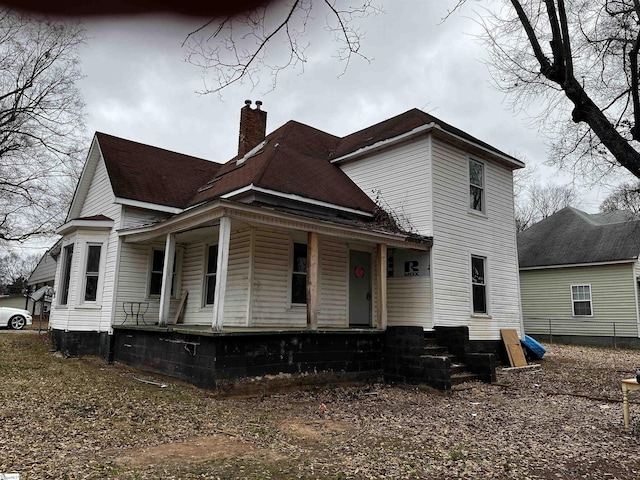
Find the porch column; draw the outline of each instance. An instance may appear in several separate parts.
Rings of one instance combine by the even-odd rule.
[[[217,265],[213,312],[213,320],[212,329],[215,331],[222,331],[223,327],[224,311],[224,303],[226,290],[230,241],[231,221],[230,217],[220,217]]]
[[[319,265],[319,237],[317,232],[309,232],[307,242],[307,283],[306,287],[307,291],[307,327],[315,331],[318,326],[318,316],[319,296],[318,287]]]
[[[174,265],[175,247],[175,234],[169,233],[166,238],[162,279],[160,300],[159,313],[159,326],[166,326],[169,314]]]
[[[376,263],[378,268],[377,277],[377,289],[378,293],[377,298],[377,312],[376,327],[382,330],[385,330],[387,326],[387,244],[378,244],[376,250]]]

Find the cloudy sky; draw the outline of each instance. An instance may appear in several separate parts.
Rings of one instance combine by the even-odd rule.
[[[512,112],[505,96],[491,86],[487,67],[481,60],[486,57],[485,48],[473,36],[480,31],[473,18],[478,2],[470,2],[462,12],[441,21],[456,0],[429,2],[422,0],[379,0],[385,13],[358,21],[363,31],[362,51],[372,62],[354,57],[343,76],[344,65],[336,59],[336,45],[324,28],[324,12],[314,11],[310,27],[308,59],[303,72],[292,70],[282,72],[275,90],[271,91],[267,75],[255,89],[250,84],[230,86],[220,94],[198,95],[203,86],[202,71],[183,60],[186,52],[181,46],[187,34],[203,24],[203,19],[163,16],[110,17],[84,20],[90,38],[81,51],[82,69],[86,77],[80,84],[86,103],[88,139],[97,131],[220,162],[234,157],[237,149],[239,113],[245,99],[261,100],[268,115],[268,133],[292,118],[340,137],[415,107],[426,111],[506,152],[517,156],[536,169],[543,182],[550,178],[561,183],[571,181],[569,177],[543,165],[547,157],[544,137],[534,128],[526,115]],[[594,213],[608,192],[606,188],[581,189],[581,208]]]

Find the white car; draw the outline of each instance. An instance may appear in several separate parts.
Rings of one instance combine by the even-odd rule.
[[[9,307],[0,307],[0,327],[6,327],[18,330],[22,329],[26,326],[32,324],[32,317],[29,311],[17,308]]]

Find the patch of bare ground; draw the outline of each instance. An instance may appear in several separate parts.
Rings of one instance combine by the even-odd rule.
[[[239,457],[256,452],[251,444],[234,437],[222,435],[211,435],[186,438],[182,441],[131,449],[123,452],[116,450],[112,451],[115,458],[115,463],[124,466],[134,467],[178,463],[186,464],[203,462],[228,457]]]
[[[620,379],[632,376],[640,362],[640,351],[552,345],[537,369],[499,370],[496,384],[469,382],[456,391],[440,392],[421,386],[393,386],[375,383],[275,392],[242,398],[223,396],[165,377],[155,376],[92,358],[65,358],[51,354],[47,335],[33,332],[0,332],[0,473],[20,473],[21,480],[42,479],[283,479],[545,479],[640,479],[639,435],[623,430]],[[631,416],[633,425],[640,425],[640,395],[631,392]]]

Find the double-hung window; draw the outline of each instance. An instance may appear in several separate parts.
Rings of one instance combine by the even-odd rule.
[[[162,279],[164,263],[164,250],[153,249],[151,265],[149,289],[149,295],[161,295]],[[177,257],[174,253],[173,271],[171,281],[171,296],[174,296],[174,290],[177,262]]]
[[[61,278],[62,278],[60,296],[59,305],[67,305],[69,292],[71,273],[72,261],[73,257],[74,245],[70,244],[63,248],[63,258]]]
[[[486,270],[486,258],[478,256],[471,256],[471,272],[472,294],[472,306],[474,314],[488,314],[487,303],[487,293]]]
[[[101,245],[97,244],[87,244],[87,258],[85,272],[84,302],[95,302],[97,299],[99,272],[101,252]]]
[[[591,285],[572,285],[571,288],[572,304],[573,316],[592,316],[592,304]]]
[[[302,243],[294,243],[293,254],[293,262],[291,288],[291,304],[306,304],[306,291],[307,269],[307,245]]]
[[[206,264],[207,268],[205,274],[205,305],[214,305],[215,290],[217,270],[218,245],[212,245],[208,247]]]
[[[470,200],[469,207],[473,210],[484,213],[485,209],[484,172],[484,164],[478,161],[469,158],[469,184]]]

